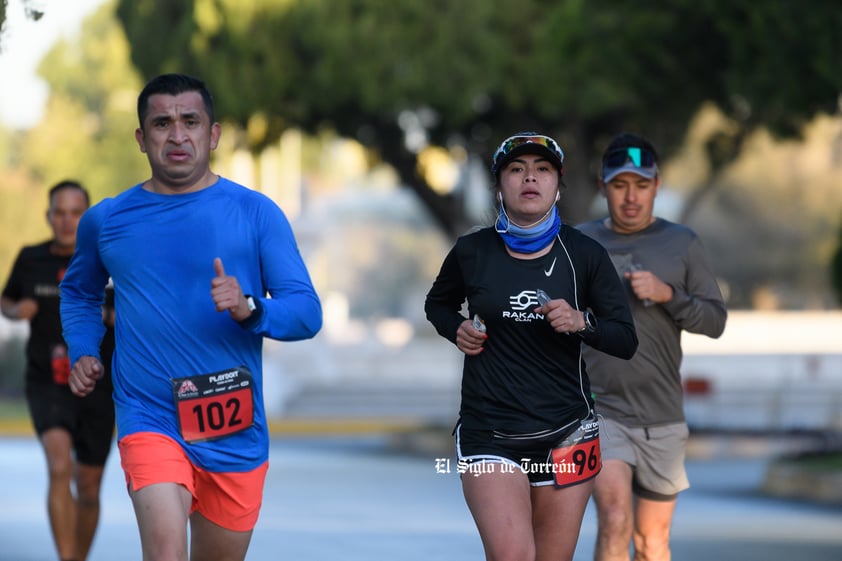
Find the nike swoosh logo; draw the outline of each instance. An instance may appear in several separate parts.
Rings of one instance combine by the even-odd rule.
[[[556,259],[554,256],[554,259],[549,269],[544,271],[546,277],[550,277],[551,276],[555,266],[557,257]]]

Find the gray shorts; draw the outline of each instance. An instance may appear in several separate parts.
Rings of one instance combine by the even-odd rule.
[[[652,427],[629,427],[599,415],[602,460],[622,460],[633,468],[633,487],[636,495],[654,500],[672,500],[678,493],[690,487],[684,464],[689,431],[685,422]]]

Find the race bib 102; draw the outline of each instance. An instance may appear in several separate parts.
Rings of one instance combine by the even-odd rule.
[[[202,374],[181,378],[171,379],[173,393],[181,434],[185,441],[190,443],[221,438],[251,428],[254,420],[254,405],[253,378],[245,366],[235,368],[208,374]]]

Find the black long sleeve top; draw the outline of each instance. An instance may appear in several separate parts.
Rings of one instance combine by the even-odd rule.
[[[459,238],[447,256],[425,302],[426,316],[440,335],[455,343],[457,329],[464,320],[463,305],[466,301],[469,315],[477,314],[485,321],[488,338],[480,355],[464,357],[460,418],[463,428],[522,434],[545,431],[584,417],[593,405],[582,350],[583,344],[620,358],[629,359],[635,352],[638,342],[624,289],[607,253],[598,243],[574,229],[563,224],[550,252],[536,259],[522,259],[511,256],[494,228],[485,228]],[[555,332],[543,316],[534,312],[538,306],[536,289],[542,289],[553,299],[563,298],[579,310],[591,309],[597,320],[596,331],[569,335]]]

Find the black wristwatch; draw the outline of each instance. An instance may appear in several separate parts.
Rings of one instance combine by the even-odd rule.
[[[580,334],[589,333],[593,333],[596,329],[598,323],[593,313],[589,310],[585,310],[583,313],[583,317],[585,325],[582,329],[577,332]]]
[[[243,328],[249,328],[259,323],[262,318],[263,312],[263,306],[260,300],[248,294],[244,294],[248,307],[250,315],[244,319],[238,322]]]

